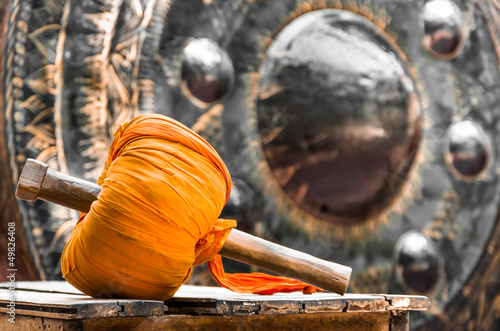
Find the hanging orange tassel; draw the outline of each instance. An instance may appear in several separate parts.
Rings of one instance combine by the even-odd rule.
[[[216,255],[212,260],[207,262],[209,270],[216,281],[222,286],[233,291],[241,293],[250,293],[255,294],[268,295],[280,292],[286,293],[291,292],[300,291],[306,294],[310,294],[323,290],[294,279],[291,279],[286,277],[274,276],[267,274],[258,272],[254,273],[225,273],[223,267],[221,255]]]

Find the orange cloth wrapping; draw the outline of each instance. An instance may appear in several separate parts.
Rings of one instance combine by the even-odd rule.
[[[220,257],[214,258],[237,221],[217,218],[229,197],[231,185],[229,172],[216,151],[204,140],[185,126],[169,118],[159,115],[143,115],[121,126],[116,133],[103,171],[98,181],[102,191],[87,214],[82,214],[63,252],[61,263],[64,279],[83,292],[94,297],[118,297],[165,300],[173,296],[179,287],[190,278],[193,266],[215,259],[209,265],[212,273],[218,282],[225,287],[246,293],[258,283],[257,289],[258,293],[299,290],[310,293],[312,287],[294,280],[266,275],[252,279],[251,273],[239,279],[224,273]]]

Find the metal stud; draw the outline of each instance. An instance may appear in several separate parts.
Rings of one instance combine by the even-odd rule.
[[[232,88],[234,83],[234,70],[232,62],[226,51],[220,48],[218,44],[211,40],[207,39],[197,39],[190,42],[183,50],[180,55],[181,69],[181,77],[182,81],[181,88],[184,94],[197,106],[201,108],[206,108],[222,100],[229,92]]]
[[[447,144],[445,148],[445,160],[452,173],[462,180],[467,181],[474,181],[481,178],[486,172],[491,156],[491,144],[486,134],[480,125],[469,120],[465,120],[452,124],[447,131]]]
[[[428,293],[434,289],[438,282],[441,272],[441,267],[437,251],[429,238],[419,232],[413,230],[403,234],[397,241],[394,249],[394,253],[396,265],[395,275],[397,281],[411,292],[422,294]]]
[[[466,33],[465,24],[461,11],[454,3],[448,0],[434,0],[426,3],[422,11],[421,15],[423,23],[424,35],[422,42],[425,49],[431,54],[438,59],[450,59],[458,56],[463,47]]]

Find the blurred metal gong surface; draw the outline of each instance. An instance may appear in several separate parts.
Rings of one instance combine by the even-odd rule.
[[[2,78],[0,147],[2,203],[2,230],[10,220],[18,221],[17,241],[23,253],[23,278],[60,278],[59,255],[77,216],[64,209],[43,203],[15,203],[12,187],[26,158],[35,157],[64,172],[94,181],[99,173],[114,129],[125,120],[142,113],[156,112],[174,117],[197,131],[214,145],[239,183],[228,215],[240,211],[246,230],[322,258],[353,266],[354,271],[349,291],[369,293],[424,293],[434,302],[430,312],[412,315],[411,328],[430,330],[498,330],[500,290],[499,165],[500,127],[500,77],[496,50],[500,49],[499,11],[495,1],[404,1],[278,0],[268,1],[230,0],[38,1],[1,1],[0,14],[6,33],[1,33]],[[201,104],[182,87],[192,76],[182,73],[184,50],[196,40],[212,40],[207,58],[227,58],[212,72],[205,67],[198,79],[223,92]],[[464,135],[459,123],[474,122],[475,135]],[[207,284],[202,269],[195,282]],[[466,177],[458,175],[468,163]]]
[[[260,70],[260,89],[258,107],[259,133],[266,158],[278,182],[294,202],[309,213],[323,219],[347,225],[364,221],[378,214],[399,196],[404,181],[389,182],[386,175],[390,173],[401,178],[407,177],[417,150],[420,136],[420,103],[407,66],[399,56],[388,38],[368,20],[347,11],[320,10],[305,14],[294,20],[279,33],[268,50]]]

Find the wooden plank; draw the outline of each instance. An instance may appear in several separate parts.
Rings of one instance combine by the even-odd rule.
[[[5,331],[14,331],[37,330],[49,330],[68,331],[72,331],[81,330],[81,328],[75,327],[71,327],[71,321],[64,320],[44,317],[28,316],[16,316],[15,323],[8,322],[7,318],[0,318],[0,330]]]
[[[148,300],[108,299],[95,299],[84,294],[65,282],[53,281],[49,282],[16,282],[16,324],[8,323],[6,318],[0,319],[0,330],[48,329],[55,328],[62,330],[108,329],[187,330],[211,330],[230,329],[249,330],[260,329],[264,330],[281,329],[307,330],[314,329],[399,330],[408,331],[408,313],[412,310],[426,310],[430,304],[428,299],[424,296],[348,294],[342,296],[332,293],[318,293],[307,295],[300,293],[292,293],[268,295],[240,294],[218,287],[193,286],[183,285],[173,298],[165,302]],[[9,294],[8,283],[0,283],[0,316],[8,313]]]
[[[390,326],[390,330],[393,331],[409,331],[409,312],[407,311],[391,311]]]
[[[426,310],[430,305],[429,300],[424,296],[409,295],[367,294],[352,294],[348,293],[343,296],[333,293],[329,293],[321,292],[308,295],[305,295],[300,292],[286,293],[277,293],[273,295],[266,295],[244,294],[233,292],[224,288],[218,287],[184,285],[183,284],[171,300],[191,300],[194,302],[213,302],[221,300],[242,301],[274,301],[291,300],[310,301],[343,299],[352,302],[359,300],[378,300],[383,299],[388,302],[387,309],[395,309]],[[65,281],[25,281],[16,283],[16,291],[26,290],[47,293],[64,293],[89,297],[84,294]],[[0,282],[0,289],[7,289],[9,286],[9,282]]]
[[[16,282],[16,290],[26,290],[39,292],[50,293],[63,293],[81,295],[87,296],[74,287],[66,281],[24,281],[22,282]],[[0,289],[9,289],[9,282],[0,282]]]
[[[147,316],[188,314],[189,315],[219,315],[230,316],[260,314],[258,315],[291,314],[341,313],[357,313],[378,312],[406,310],[426,310],[430,304],[428,299],[422,296],[347,294],[343,296],[333,293],[317,293],[306,295],[299,292],[291,293],[279,293],[272,295],[239,294],[220,287],[212,287],[183,285],[172,299],[168,299],[165,303],[158,301],[118,299],[96,299],[85,295],[67,283],[58,281],[49,282],[16,282],[16,309],[22,309],[17,312],[34,316],[58,317],[66,319],[73,318],[78,319],[83,318],[113,316]],[[0,283],[0,312],[6,311],[6,305],[9,301],[8,283]]]
[[[431,303],[427,297],[423,296],[398,295],[390,295],[384,294],[385,298],[389,305],[387,308],[389,310],[401,310],[422,311],[426,311],[430,307]]]
[[[52,306],[57,307],[62,306],[69,307],[74,304],[80,304],[82,303],[93,304],[106,301],[103,299],[96,299],[89,296],[85,296],[73,294],[57,293],[48,293],[40,292],[19,290],[17,289],[13,292],[15,292],[16,299],[15,301],[17,305],[22,303],[29,304],[38,304],[51,307]],[[9,291],[1,288],[0,293],[0,302],[9,301]]]
[[[244,316],[230,316],[223,318],[216,316],[203,315],[199,316],[180,315],[176,316],[157,316],[134,318],[113,317],[78,320],[61,320],[31,316],[16,316],[16,324],[12,324],[5,319],[0,319],[0,330],[4,331],[27,330],[57,330],[64,331],[87,330],[139,330],[158,331],[169,330],[182,331],[201,330],[205,331],[232,330],[248,331],[253,330],[294,330],[299,331],[304,330],[328,330],[387,331],[391,330],[389,322],[390,318],[388,311],[383,313],[354,313],[350,314],[336,313],[328,313],[313,315],[294,314],[275,316],[248,315]]]
[[[82,295],[77,294],[55,293],[47,293],[23,290],[16,290],[16,314],[20,314],[21,311],[26,314],[41,316],[41,313],[47,313],[47,316],[56,317],[63,319],[78,319],[113,316],[156,316],[163,315],[164,311],[164,306],[163,302],[150,300],[107,299],[97,299]],[[6,306],[10,302],[8,290],[0,289],[0,312],[7,312]]]
[[[170,315],[159,318],[149,317],[136,321],[131,325],[119,318],[84,320],[83,329],[96,330],[112,329],[117,330],[169,330],[182,331],[201,330],[205,331],[236,330],[246,331],[257,330],[293,330],[297,331],[322,330],[390,331],[390,312],[381,312],[379,313],[352,313],[348,314],[342,313],[302,314],[268,315],[236,315],[223,317],[206,315],[195,316],[183,315]]]
[[[304,303],[304,313],[308,314],[323,313],[336,313],[345,312],[347,309],[347,305],[345,302],[328,300],[315,300],[317,301],[312,301]]]
[[[333,293],[325,292],[321,292],[309,295],[305,295],[300,292],[286,293],[277,293],[273,295],[266,295],[244,294],[233,292],[227,289],[219,287],[202,286],[182,285],[173,298],[180,298],[206,301],[207,299],[212,301],[219,300],[236,300],[243,301],[254,300],[261,297],[258,301],[287,300],[318,301],[319,300],[341,298],[351,300],[370,299],[384,297],[390,304],[389,309],[406,309],[417,310],[429,308],[430,303],[426,296],[413,295],[365,294],[354,294],[348,293],[343,296]],[[49,293],[63,293],[87,296],[65,281],[24,281],[16,283],[16,290],[25,290]],[[0,289],[5,289],[9,288],[9,282],[0,282]]]
[[[15,315],[17,320],[19,316],[25,316],[40,317],[45,319],[50,318],[61,320],[73,320],[75,315],[71,314],[61,313],[62,312],[52,311],[46,310],[42,308],[39,310],[37,310],[33,307],[29,307],[32,309],[24,309],[16,307]],[[7,314],[10,310],[6,308],[0,308],[0,315],[3,313]],[[6,316],[9,317],[11,316]]]
[[[168,308],[167,314],[185,314],[192,311],[198,314],[225,315],[237,315],[245,312],[252,313],[257,312],[262,315],[267,314],[289,314],[327,312],[364,312],[385,311],[387,306],[384,295],[367,295],[349,294],[342,296],[332,293],[317,293],[305,295],[300,292],[290,293],[277,293],[273,295],[260,295],[235,293],[228,290],[216,287],[190,286],[182,286],[173,298],[165,302]]]
[[[265,314],[317,313],[322,312],[379,312],[399,309],[412,310],[414,306],[421,310],[430,305],[427,297],[413,296],[390,296],[392,301],[388,302],[385,295],[374,295],[348,294],[341,296],[330,293],[317,293],[305,296],[301,293],[277,294],[270,296],[262,296],[247,294],[239,294],[216,288],[200,287],[181,288],[175,297],[165,302],[168,307],[166,314],[179,314],[192,312],[197,314],[228,315],[239,314],[243,312]],[[414,300],[418,304],[413,304]],[[391,303],[395,303],[394,307]]]

